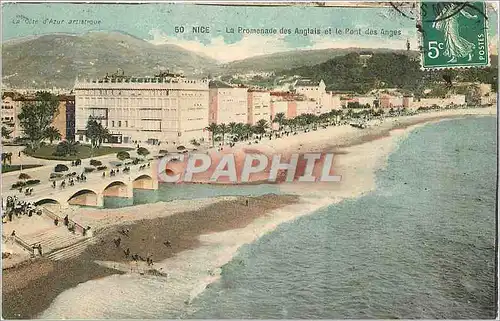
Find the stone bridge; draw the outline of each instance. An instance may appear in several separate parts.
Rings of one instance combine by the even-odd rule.
[[[152,166],[141,170],[137,168],[131,168],[129,173],[120,172],[114,176],[109,176],[109,171],[106,171],[106,176],[102,178],[102,172],[88,173],[86,182],[75,182],[74,186],[69,186],[67,178],[65,188],[60,188],[60,181],[54,189],[51,185],[43,186],[38,185],[35,192],[30,196],[23,196],[22,199],[28,202],[32,202],[36,205],[51,204],[58,204],[62,207],[66,207],[69,205],[78,205],[102,207],[104,203],[104,197],[106,196],[130,198],[133,197],[133,189],[141,189],[154,190],[158,189],[158,184],[157,173],[153,172],[154,166]]]

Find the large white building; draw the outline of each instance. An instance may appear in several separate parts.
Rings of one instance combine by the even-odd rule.
[[[237,123],[248,123],[248,88],[244,87],[233,87],[219,81],[210,81],[210,92],[209,97],[210,101],[209,108],[209,123],[223,124],[222,123],[228,124],[232,122]]]
[[[249,89],[248,92],[248,124],[255,125],[259,120],[263,119],[270,123],[271,119],[271,101],[270,92],[266,91]]]
[[[326,91],[326,86],[323,80],[318,82],[314,82],[309,80],[298,80],[294,86],[297,94],[302,95],[315,102],[315,109],[313,113],[320,114],[328,112],[335,109],[341,109],[340,97]]]
[[[147,142],[178,145],[187,143],[193,139],[207,139],[205,128],[208,124],[208,113],[209,91],[207,80],[201,80],[187,79],[178,75],[164,73],[154,77],[139,78],[120,76],[107,77],[99,80],[77,80],[74,87],[76,110],[76,140],[86,141],[85,130],[89,116],[97,119],[103,126],[108,128],[112,136],[112,142],[118,143]]]

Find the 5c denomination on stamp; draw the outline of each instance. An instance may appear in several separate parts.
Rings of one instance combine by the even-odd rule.
[[[489,66],[490,61],[488,49],[486,20],[487,20],[485,2],[457,3],[443,2],[445,3],[427,2],[421,2],[422,44],[423,48],[422,55],[422,64],[423,68],[434,68],[438,69],[443,68],[466,67],[484,67]]]

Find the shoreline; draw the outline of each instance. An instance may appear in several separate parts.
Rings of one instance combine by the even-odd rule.
[[[455,110],[386,119],[380,124],[364,129],[342,128],[334,127],[298,135],[285,146],[281,146],[275,141],[268,142],[277,150],[283,149],[289,151],[294,148],[302,152],[307,149],[342,151],[334,162],[344,176],[342,183],[323,192],[319,183],[312,191],[303,191],[302,184],[282,187],[283,193],[296,195],[275,196],[275,204],[263,212],[258,212],[254,209],[243,221],[234,217],[232,221],[226,219],[226,225],[215,231],[197,230],[198,234],[194,233],[191,226],[180,234],[176,235],[181,241],[177,252],[163,253],[157,257],[153,257],[154,261],[164,261],[159,266],[165,263],[191,260],[190,256],[204,245],[221,241],[220,235],[241,237],[234,231],[253,229],[266,233],[276,227],[275,223],[263,221],[267,216],[281,216],[279,224],[310,213],[324,206],[352,197],[357,197],[375,188],[375,170],[381,167],[388,156],[394,149],[397,139],[419,126],[443,120],[473,116],[497,116],[491,112],[494,108],[481,108],[472,110],[462,110],[458,113],[449,113]],[[35,317],[41,313],[64,291],[90,280],[98,280],[114,274],[122,275],[126,272],[106,267],[115,262],[124,263],[122,250],[119,255],[110,245],[118,229],[127,226],[134,226],[131,230],[143,230],[148,231],[156,226],[153,222],[167,221],[177,218],[183,218],[192,223],[198,221],[194,216],[214,208],[232,206],[247,197],[233,197],[232,200],[215,200],[204,207],[190,211],[179,211],[168,216],[160,215],[123,222],[123,215],[117,216],[109,222],[104,233],[98,235],[101,243],[89,246],[84,253],[74,259],[54,262],[43,259],[4,271],[4,298],[4,317],[13,318],[24,318]],[[31,271],[41,277],[30,281],[22,280],[23,287],[17,289],[9,283],[14,275],[34,268],[36,264],[40,266],[40,271]],[[212,275],[197,289],[195,295],[189,294],[189,302],[210,283],[216,280],[217,276]],[[150,239],[141,245],[137,235],[133,235],[134,245],[144,252],[146,242],[150,247],[155,241]],[[107,209],[106,213],[133,212],[137,206],[127,208]],[[71,271],[72,282],[57,277],[63,271]],[[232,255],[225,255],[216,265],[220,266],[231,260]],[[243,244],[250,243],[260,236],[242,237]],[[242,244],[232,245],[231,250],[233,255]],[[361,158],[365,163],[361,169],[356,166]],[[332,144],[332,132],[340,142]],[[161,243],[156,250],[163,251],[167,248]],[[316,134],[315,139],[307,140],[308,134]],[[15,298],[5,301],[5,297],[13,294]],[[189,234],[189,240],[183,239],[184,232]],[[266,195],[250,199],[264,199],[270,195]],[[102,242],[109,245],[102,250]],[[161,206],[152,210],[161,211]],[[50,291],[46,286],[51,285]]]
[[[123,251],[129,247],[131,254],[138,254],[144,257],[153,254],[152,258],[154,262],[162,261],[179,253],[199,246],[200,242],[198,238],[203,234],[212,233],[244,227],[257,218],[266,215],[272,210],[296,202],[296,197],[290,196],[265,195],[261,197],[242,197],[235,200],[223,200],[194,211],[182,212],[167,216],[139,220],[110,226],[104,231],[96,236],[98,243],[89,246],[84,252],[75,258],[62,261],[53,261],[43,258],[24,264],[3,271],[3,317],[8,319],[17,318],[35,318],[46,309],[59,294],[68,289],[90,280],[94,280],[117,274],[124,274],[123,271],[102,266],[95,261],[112,261],[122,263],[130,263],[132,259],[126,259]],[[128,238],[118,233],[123,227],[131,230]],[[112,240],[120,236],[123,241],[118,249]],[[250,199],[249,206],[252,211],[246,211],[245,199]],[[165,233],[171,243],[170,247],[163,244],[167,239]]]

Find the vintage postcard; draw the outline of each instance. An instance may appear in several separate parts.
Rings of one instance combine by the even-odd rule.
[[[342,2],[154,3],[2,3],[2,316],[6,319],[493,319],[497,316],[496,231],[497,178],[498,4],[493,2]]]

